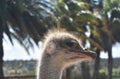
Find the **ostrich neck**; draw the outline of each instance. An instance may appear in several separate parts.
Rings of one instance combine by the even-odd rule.
[[[56,63],[61,63],[59,62],[55,63],[49,55],[43,55],[40,65],[40,69],[38,75],[39,73],[39,78],[36,79],[60,79],[62,70],[59,66],[60,65]]]

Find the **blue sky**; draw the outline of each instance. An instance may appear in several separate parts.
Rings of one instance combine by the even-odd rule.
[[[39,58],[41,51],[41,45],[40,43],[40,47],[35,46],[34,50],[32,50],[30,51],[30,55],[28,55],[24,49],[14,38],[13,42],[14,40],[14,46],[12,46],[10,42],[7,37],[7,36],[4,35],[4,39],[5,38],[3,42],[4,48],[4,60],[21,60],[22,58],[22,60],[37,59]],[[114,59],[115,57],[119,57],[120,59],[120,44],[118,43],[116,43],[113,47],[113,55]],[[102,52],[101,54],[101,58],[107,58],[107,53]]]

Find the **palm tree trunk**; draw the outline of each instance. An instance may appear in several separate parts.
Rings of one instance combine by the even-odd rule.
[[[112,79],[112,73],[113,63],[112,52],[112,48],[109,52],[108,50],[108,79]]]
[[[90,79],[90,75],[89,70],[90,72],[88,64],[86,62],[82,62],[81,64],[82,74],[82,79]]]
[[[0,79],[4,79],[3,66],[3,57],[4,53],[3,50],[3,32],[5,24],[5,20],[6,12],[6,0],[0,0]]]
[[[68,68],[66,70],[66,79],[73,79],[71,77],[71,73],[72,67]]]
[[[3,79],[4,78],[3,69],[3,33],[4,21],[5,17],[4,19],[5,11],[5,0],[1,0],[0,3],[0,79]]]
[[[1,33],[0,35],[0,79],[3,79],[3,49],[2,42]]]
[[[3,35],[3,30],[2,26],[3,26],[2,18],[0,16],[0,79],[3,79],[3,39],[2,41]]]
[[[96,50],[97,56],[95,62],[94,68],[93,79],[99,79],[99,74],[100,62],[100,50],[98,49]]]

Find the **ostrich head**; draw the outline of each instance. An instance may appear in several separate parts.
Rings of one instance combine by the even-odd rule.
[[[47,55],[50,59],[51,61],[52,59],[53,63],[55,63],[62,68],[64,68],[72,65],[76,63],[81,62],[85,60],[88,60],[95,59],[96,55],[94,52],[87,50],[83,49],[82,44],[81,46],[80,40],[73,35],[67,32],[56,31],[54,32],[49,33],[51,32],[49,32],[44,41],[43,47],[44,49],[43,55]]]

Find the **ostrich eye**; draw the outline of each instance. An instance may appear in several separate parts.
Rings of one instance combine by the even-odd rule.
[[[79,45],[77,41],[75,40],[67,40],[66,43],[67,47],[72,48],[79,48]]]

